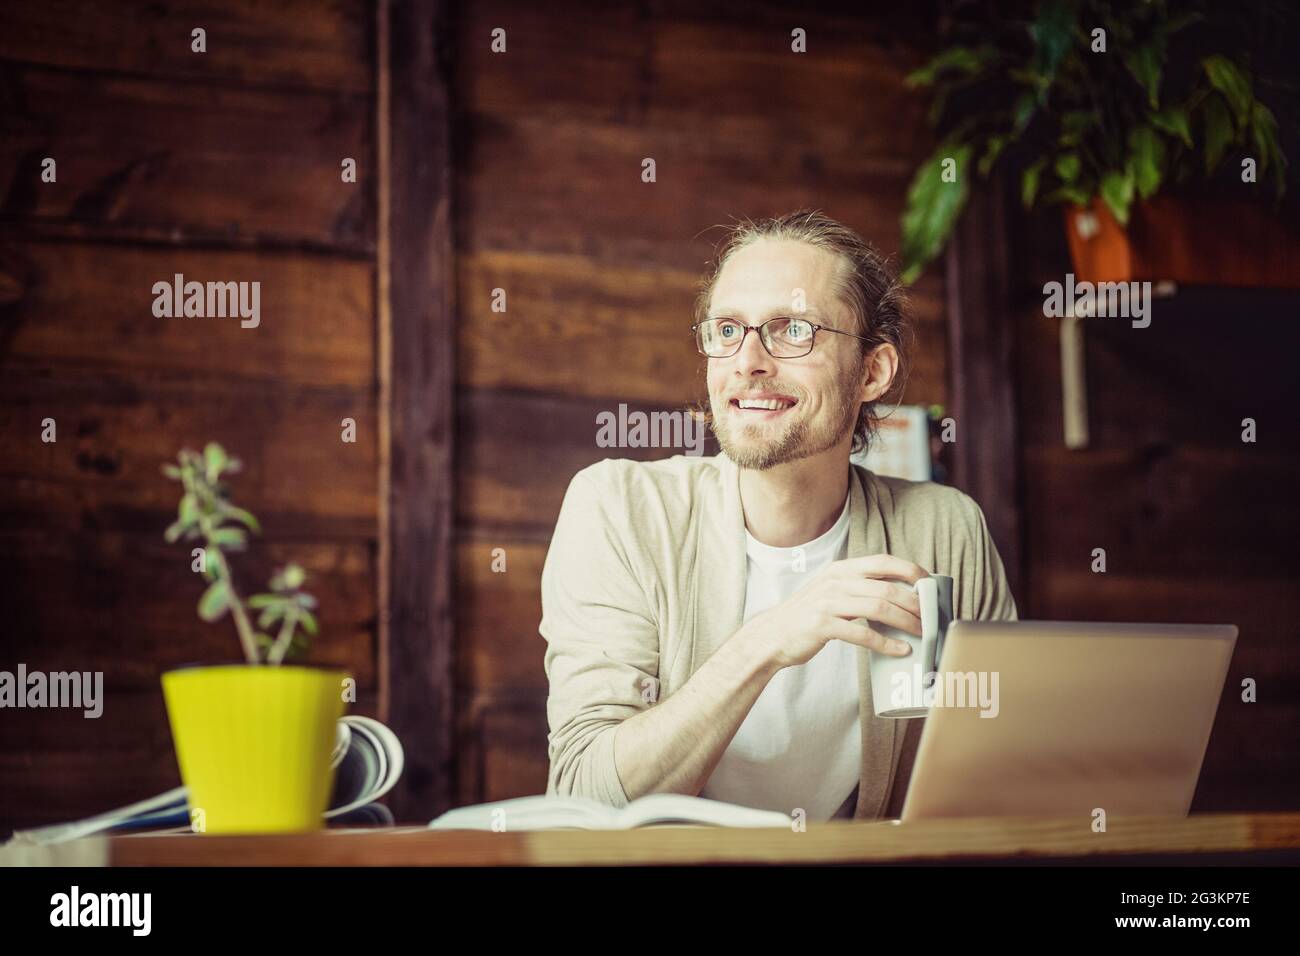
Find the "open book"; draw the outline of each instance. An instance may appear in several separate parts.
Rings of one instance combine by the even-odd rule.
[[[457,808],[442,814],[429,824],[430,829],[475,829],[505,831],[521,831],[551,829],[628,829],[653,826],[703,825],[730,827],[761,827],[789,829],[792,821],[785,814],[680,794],[652,794],[632,801],[624,808],[615,808],[587,798],[535,795]]]
[[[330,804],[323,817],[335,823],[393,824],[392,814],[385,806],[374,802],[389,792],[399,779],[404,765],[404,752],[398,737],[385,725],[369,717],[348,714],[339,720],[331,758],[334,780]],[[85,819],[15,832],[10,843],[45,845],[64,842],[102,832],[162,828],[172,831],[189,831],[190,823],[187,789],[182,786],[142,801]]]

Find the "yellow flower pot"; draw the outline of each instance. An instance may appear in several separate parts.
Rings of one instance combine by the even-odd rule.
[[[179,669],[162,674],[162,684],[180,771],[196,828],[212,834],[295,832],[321,830],[334,779],[330,760],[338,721],[344,712],[343,685],[346,671],[292,666],[227,665]]]

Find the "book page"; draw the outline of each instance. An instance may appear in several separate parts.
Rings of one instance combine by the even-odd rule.
[[[634,801],[617,814],[621,829],[652,825],[679,824],[711,825],[729,827],[763,827],[790,828],[790,819],[785,814],[680,794],[652,794]]]

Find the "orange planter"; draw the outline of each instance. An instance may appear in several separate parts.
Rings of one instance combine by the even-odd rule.
[[[1111,282],[1172,280],[1180,284],[1284,288],[1300,288],[1300,230],[1266,205],[1224,200],[1157,197],[1133,206],[1127,230],[1119,224],[1103,201],[1095,199],[1089,207],[1066,207],[1064,217],[1076,281]]]

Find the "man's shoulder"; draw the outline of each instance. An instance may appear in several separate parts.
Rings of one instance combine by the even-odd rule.
[[[575,474],[574,482],[585,484],[596,492],[630,500],[644,500],[647,496],[667,499],[682,499],[720,488],[728,464],[721,455],[707,456],[676,455],[669,458],[647,461],[607,458],[585,467]]]
[[[932,481],[917,481],[877,474],[859,466],[859,473],[864,475],[882,512],[901,519],[920,518],[950,522],[955,519],[965,523],[980,523],[983,512],[974,498],[957,488]]]

